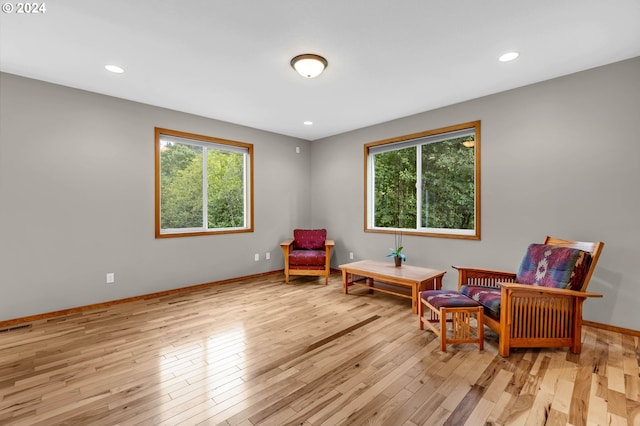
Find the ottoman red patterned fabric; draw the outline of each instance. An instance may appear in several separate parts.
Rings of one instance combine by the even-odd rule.
[[[479,306],[479,303],[472,299],[454,290],[428,290],[420,293],[420,297],[436,309],[440,309],[442,307],[468,307]]]

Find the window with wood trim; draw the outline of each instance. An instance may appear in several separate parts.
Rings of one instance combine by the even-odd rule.
[[[471,122],[370,143],[364,146],[365,168],[365,232],[400,232],[410,234],[439,237],[480,239],[480,121]]]
[[[155,230],[156,238],[190,236],[253,231],[253,175],[252,171],[253,157],[253,145],[245,143],[165,129],[155,128]]]

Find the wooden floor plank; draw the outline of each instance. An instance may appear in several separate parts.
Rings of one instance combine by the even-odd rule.
[[[99,426],[120,424],[167,425],[219,424],[227,426],[284,425],[299,426],[492,424],[496,426],[510,424],[584,425],[589,424],[640,424],[640,338],[587,327],[583,328],[583,352],[578,356],[563,349],[517,349],[506,359],[497,354],[498,336],[486,329],[485,351],[478,351],[476,345],[453,344],[441,353],[438,340],[430,331],[420,330],[408,300],[378,292],[343,295],[340,274],[332,274],[328,286],[315,277],[295,277],[285,286],[283,276],[271,274],[238,282],[188,290],[40,320],[0,333],[0,424],[31,425],[88,424]]]

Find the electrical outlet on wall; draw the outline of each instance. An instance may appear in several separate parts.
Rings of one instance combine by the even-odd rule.
[[[113,273],[107,273],[106,276],[106,283],[109,284],[114,283],[115,281],[115,274]]]
[[[254,258],[255,261],[259,261],[260,259],[259,253],[255,253]]]
[[[349,254],[349,259],[352,260],[354,259],[354,254],[355,253],[351,252]]]
[[[270,252],[266,252],[265,256],[265,260],[270,260]]]

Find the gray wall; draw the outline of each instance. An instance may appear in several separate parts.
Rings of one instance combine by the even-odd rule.
[[[481,147],[481,241],[404,236],[408,264],[427,266],[447,270],[444,287],[455,288],[457,276],[451,265],[477,266],[509,270],[516,270],[528,243],[542,241],[546,235],[586,241],[605,241],[605,247],[588,290],[605,295],[603,299],[590,299],[585,304],[584,319],[627,328],[640,330],[640,131],[640,57],[626,61],[404,118],[313,142],[312,147],[312,222],[327,227],[336,241],[335,266],[348,262],[348,252],[353,252],[356,259],[383,259],[393,244],[393,235],[364,233],[363,144],[388,138],[475,120],[482,120]]]
[[[279,242],[290,236],[292,228],[310,226],[310,142],[298,139],[6,74],[0,74],[0,320],[15,318],[219,280],[282,269],[282,257]],[[164,239],[154,239],[154,126],[254,143],[255,173],[255,233]],[[105,285],[106,272],[115,272],[115,284]],[[263,260],[267,251],[271,252],[271,261]],[[254,262],[254,253],[260,253],[261,261]],[[301,147],[301,154],[295,154],[295,146]]]
[[[278,244],[295,227],[327,227],[337,243],[333,266],[348,262],[349,251],[358,259],[383,259],[394,240],[391,235],[364,233],[363,192],[363,143],[478,119],[482,120],[482,240],[476,241],[405,236],[404,241],[410,264],[446,269],[445,287],[455,287],[453,264],[514,270],[520,262],[526,244],[542,240],[546,234],[572,239],[601,240],[607,244],[588,290],[604,294],[604,298],[586,302],[584,319],[640,330],[640,243],[640,230],[636,227],[640,213],[640,138],[635,125],[640,118],[640,57],[611,65],[312,142],[0,73],[0,320],[9,319],[208,282],[282,269],[282,257]],[[153,217],[153,130],[155,126],[253,143],[255,147],[255,233],[155,240]],[[104,284],[107,271],[117,274],[114,285]],[[263,260],[266,251],[271,251],[272,261]],[[261,255],[260,263],[253,260],[254,252]]]

